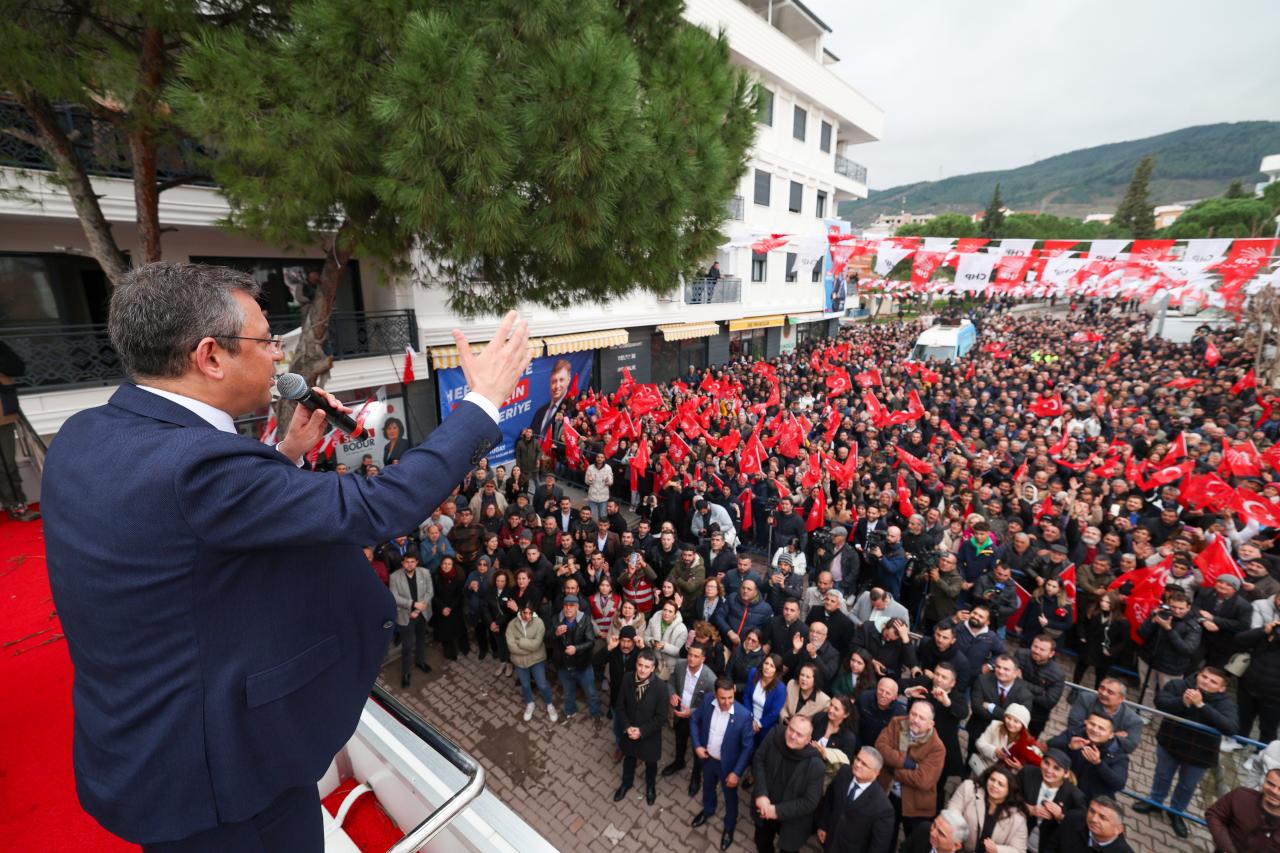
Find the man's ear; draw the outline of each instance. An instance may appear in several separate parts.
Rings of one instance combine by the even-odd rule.
[[[213,337],[204,337],[196,346],[190,356],[191,361],[203,378],[216,379],[222,379],[225,372],[221,358],[225,357],[225,352]]]

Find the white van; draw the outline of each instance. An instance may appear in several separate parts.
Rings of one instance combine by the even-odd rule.
[[[959,325],[947,325],[940,321],[920,334],[909,357],[910,361],[921,362],[931,360],[953,362],[957,361],[969,352],[976,344],[977,334],[972,322],[967,319],[960,321]]]

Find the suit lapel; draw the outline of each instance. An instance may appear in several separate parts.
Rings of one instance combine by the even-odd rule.
[[[140,416],[181,426],[214,429],[212,425],[191,411],[165,398],[141,389],[133,384],[126,383],[121,385],[109,399],[108,404],[131,412]]]

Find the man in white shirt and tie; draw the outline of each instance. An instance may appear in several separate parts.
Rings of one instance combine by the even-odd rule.
[[[893,807],[878,779],[884,767],[884,758],[877,749],[865,745],[855,755],[851,765],[842,766],[835,776],[817,812],[818,836],[826,852],[857,853],[889,853],[897,836],[897,823]]]

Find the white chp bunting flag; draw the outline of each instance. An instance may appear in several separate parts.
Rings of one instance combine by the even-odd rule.
[[[948,252],[955,246],[955,239],[949,238],[926,237],[923,242],[923,251],[930,252]]]
[[[1030,255],[1036,241],[1031,239],[1007,239],[1001,241],[999,245],[989,250],[994,257],[1025,257]]]
[[[1123,251],[1130,241],[1128,240],[1094,240],[1092,243],[1089,258],[1112,259],[1116,259]]]
[[[955,278],[956,289],[960,292],[976,293],[984,291],[990,284],[993,269],[998,259],[995,255],[974,252],[961,254]]]
[[[823,259],[828,243],[826,235],[812,235],[792,240],[791,247],[795,249],[797,254],[796,269],[801,270],[810,270]]]
[[[1207,265],[1221,260],[1226,254],[1233,242],[1232,238],[1224,238],[1220,239],[1188,239],[1182,260],[1186,263]]]
[[[1048,261],[1040,278],[1041,282],[1048,286],[1056,287],[1060,292],[1065,291],[1079,273],[1086,262],[1084,258],[1072,258],[1059,256]]]
[[[901,260],[914,251],[913,249],[895,247],[886,243],[881,246],[877,254],[874,268],[877,275],[882,277],[887,275]]]

